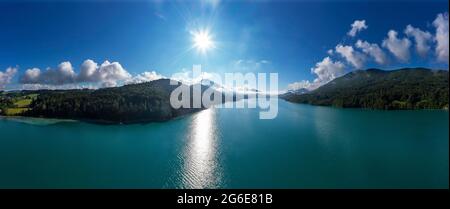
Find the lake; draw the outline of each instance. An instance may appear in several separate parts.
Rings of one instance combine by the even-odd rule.
[[[274,120],[259,120],[259,109],[225,109],[213,108],[167,122],[129,125],[102,125],[79,122],[37,119],[0,119],[0,188],[448,188],[449,168],[449,112],[444,110],[391,111],[356,109],[344,109],[288,103],[280,100],[278,115]]]

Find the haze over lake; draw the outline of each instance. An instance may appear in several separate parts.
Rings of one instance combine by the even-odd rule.
[[[101,125],[69,121],[56,123],[25,119],[29,122],[0,118],[0,188],[448,188],[448,161],[449,115],[447,110],[385,111],[361,109],[344,109],[288,103],[280,99],[277,119],[269,120],[259,120],[259,109],[209,109],[167,122],[129,125]]]

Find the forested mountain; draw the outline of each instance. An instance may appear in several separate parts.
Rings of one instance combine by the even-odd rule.
[[[170,85],[170,79],[161,79],[145,83],[125,85],[121,87],[106,88],[95,90],[88,89],[72,90],[48,90],[20,92],[24,94],[32,94],[39,95],[22,111],[16,111],[14,115],[55,118],[76,119],[96,122],[115,123],[131,123],[167,120],[178,116],[197,111],[203,108],[184,108],[174,109],[170,104],[170,95],[173,90],[181,85],[190,89],[191,95],[191,105],[192,103],[192,92],[193,86],[187,86],[177,81],[178,85]],[[207,87],[200,86],[203,93]],[[13,98],[18,98],[11,95],[9,96]],[[16,108],[14,105],[10,110]],[[7,96],[3,96],[6,101]]]
[[[388,71],[374,69],[362,70],[351,72],[328,83],[308,93],[299,95],[291,94],[286,94],[280,96],[290,102],[330,106],[363,108],[386,109],[435,109],[448,108],[449,90],[449,75],[448,71],[442,70],[433,70],[422,68],[405,68],[396,70]]]

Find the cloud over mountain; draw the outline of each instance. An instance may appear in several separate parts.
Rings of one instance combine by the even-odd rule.
[[[353,45],[348,43],[344,44],[338,44],[334,49],[330,49],[325,52],[330,56],[328,56],[311,68],[311,72],[317,76],[313,82],[305,80],[288,84],[288,89],[293,90],[301,88],[314,89],[343,74],[345,65],[340,60],[344,60],[357,69],[364,69],[365,63],[372,60],[376,63],[382,65],[386,65],[392,61],[403,63],[408,62],[411,58],[410,48],[414,45],[414,48],[418,55],[425,59],[432,59],[432,63],[436,61],[448,64],[449,56],[449,18],[448,12],[438,14],[432,25],[437,30],[434,34],[428,31],[417,28],[410,24],[405,27],[404,31],[405,37],[399,37],[399,33],[395,30],[389,30],[386,37],[382,40],[381,45],[358,39]],[[365,20],[355,20],[351,25],[351,30],[347,32],[347,36],[355,37],[357,33],[368,28],[366,24]],[[435,57],[428,56],[433,48],[435,51]],[[386,54],[385,50],[391,52]],[[332,58],[337,60],[333,62]]]
[[[301,81],[288,84],[288,90],[293,90],[304,89],[308,89],[309,91],[313,85],[312,83],[307,80],[303,80]]]
[[[412,37],[414,38],[416,46],[417,53],[422,57],[425,57],[427,54],[430,48],[429,43],[432,39],[432,34],[427,31],[423,31],[418,28],[414,28],[413,26],[409,25],[408,24],[404,32],[407,36]]]
[[[295,90],[303,88],[310,90],[315,89],[344,74],[345,65],[339,61],[333,61],[330,57],[326,56],[322,61],[316,63],[315,67],[311,68],[311,73],[315,74],[318,77],[312,82],[305,80],[288,84],[288,90]]]
[[[388,37],[382,41],[382,46],[388,49],[398,60],[402,62],[406,62],[409,60],[410,56],[409,47],[410,49],[411,44],[410,40],[406,38],[400,39],[397,37],[398,33],[394,30],[390,30],[388,33]]]
[[[160,74],[159,74],[154,71],[146,71],[148,72],[144,72],[133,77],[132,78],[125,81],[126,84],[133,84],[147,82],[164,78],[165,77]]]
[[[323,60],[317,63],[316,64],[314,68],[311,68],[311,72],[317,75],[317,77],[314,81],[315,83],[322,84],[326,83],[332,80],[337,77],[341,76],[344,72],[344,67],[345,65],[339,61],[334,61],[329,57],[325,57]]]
[[[364,66],[365,58],[365,56],[359,52],[355,51],[352,46],[345,46],[341,44],[340,44],[335,47],[335,51],[343,57],[348,62],[354,66],[355,68],[360,69]]]
[[[36,83],[56,85],[60,85],[74,82],[76,78],[76,75],[70,62],[63,62],[58,65],[56,69],[47,68],[47,70],[43,71],[38,68],[34,68],[26,70],[24,75],[21,77],[20,82],[26,84],[36,84]]]
[[[375,43],[370,43],[366,41],[358,40],[355,45],[356,47],[360,49],[365,53],[374,58],[375,62],[382,65],[387,64],[388,60],[386,55],[382,49]]]
[[[117,62],[104,61],[100,66],[92,60],[88,59],[83,62],[80,68],[80,73],[76,74],[70,62],[63,62],[55,69],[48,68],[46,71],[42,71],[38,68],[32,68],[25,71],[19,81],[23,84],[31,84],[52,85],[58,86],[68,84],[73,84],[91,82],[100,84],[102,86],[108,87],[117,85],[117,81],[124,81],[133,77]]]

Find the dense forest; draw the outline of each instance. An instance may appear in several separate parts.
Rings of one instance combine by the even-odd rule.
[[[375,69],[362,70],[351,72],[341,77],[337,78],[313,91],[303,94],[287,94],[280,96],[284,99],[291,102],[330,106],[345,107],[383,109],[437,109],[448,108],[449,100],[449,75],[448,71],[440,70],[433,70],[422,68],[405,68],[397,70],[386,71]]]
[[[30,100],[29,104],[20,111],[10,111],[17,109],[13,104],[13,100],[20,97],[11,93],[1,96],[5,101],[4,106],[9,106],[9,108],[4,108],[4,112],[13,112],[13,115],[54,118],[75,119],[87,121],[109,123],[132,123],[156,121],[162,121],[200,110],[205,107],[197,108],[184,108],[174,109],[170,104],[170,93],[179,86],[185,84],[170,85],[170,79],[162,79],[145,83],[125,85],[121,87],[105,88],[94,90],[90,89],[68,90],[51,90],[29,91],[22,91],[15,94],[34,95],[39,95]],[[201,86],[202,93],[207,87]],[[184,86],[192,90],[193,86]],[[8,97],[11,102],[7,103]]]

